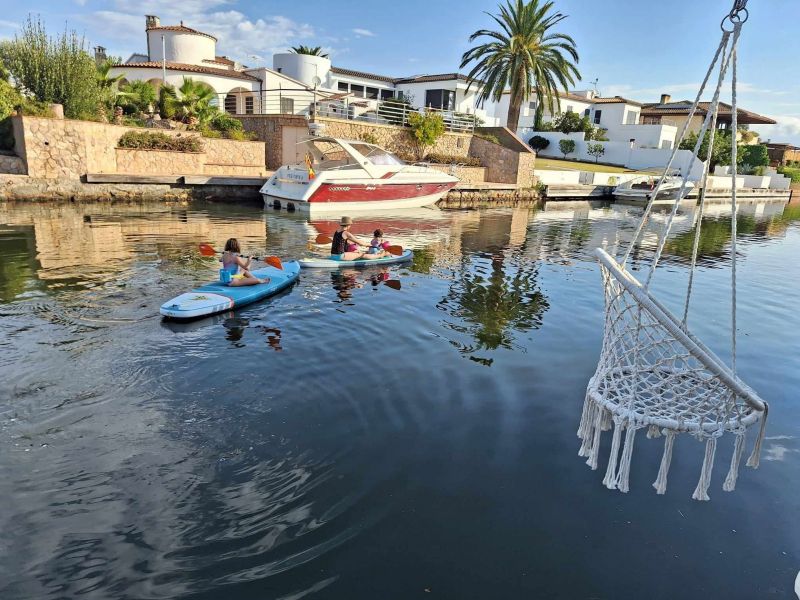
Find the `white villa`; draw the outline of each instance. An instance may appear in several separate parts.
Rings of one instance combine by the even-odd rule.
[[[442,111],[447,123],[467,123],[471,129],[473,117],[486,126],[504,126],[507,118],[509,93],[500,101],[477,106],[477,86],[468,86],[467,76],[459,73],[431,74],[395,77],[335,67],[327,57],[288,53],[274,54],[272,67],[247,67],[224,56],[216,55],[216,37],[183,25],[161,25],[158,16],[147,15],[145,25],[147,54],[132,54],[126,62],[112,68],[112,75],[122,74],[126,80],[146,80],[158,87],[165,82],[178,88],[186,76],[206,84],[216,92],[219,107],[232,114],[288,114],[308,116],[313,114],[386,123],[379,106],[382,101],[402,95],[415,110],[423,108]],[[669,150],[673,147],[679,128],[688,116],[688,101],[670,102],[669,95],[663,95],[659,103],[645,104],[618,96],[602,97],[594,90],[563,92],[559,97],[561,112],[573,112],[589,117],[592,123],[605,130],[608,141],[632,148]],[[533,135],[534,118],[537,101],[535,97],[522,108],[517,134],[526,141]],[[775,122],[765,117],[739,109],[739,124]],[[549,122],[556,117],[545,110],[544,119]],[[724,114],[720,125],[725,126]]]

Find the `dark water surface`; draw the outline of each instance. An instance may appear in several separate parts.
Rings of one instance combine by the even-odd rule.
[[[598,360],[602,331],[602,288],[591,250],[600,244],[615,252],[636,227],[637,208],[550,205],[547,210],[415,211],[379,217],[389,240],[418,250],[414,264],[387,269],[403,288],[396,290],[373,278],[381,271],[305,272],[291,291],[234,313],[180,326],[163,324],[157,314],[161,302],[215,275],[215,261],[199,257],[196,244],[238,236],[247,248],[289,256],[306,255],[308,241],[332,224],[249,207],[193,205],[78,206],[73,205],[0,206],[0,596],[3,600],[85,598],[324,599],[647,598],[789,598],[800,563],[800,207],[780,204],[745,205],[740,221],[739,372],[772,406],[760,470],[743,469],[736,493],[721,491],[733,440],[721,441],[708,504],[690,500],[702,462],[702,445],[688,436],[678,438],[666,497],[652,490],[664,442],[640,438],[633,459],[630,494],[607,491],[601,484],[610,439],[604,439],[600,470],[592,472],[578,456],[577,429],[585,388]],[[727,360],[729,339],[730,220],[719,207],[706,220],[690,323],[699,337]],[[681,211],[653,292],[670,307],[682,306],[694,215]],[[356,216],[356,232],[368,233],[379,219]],[[655,228],[633,264],[642,265],[651,254]]]

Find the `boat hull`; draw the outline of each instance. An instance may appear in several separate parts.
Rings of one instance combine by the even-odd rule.
[[[392,256],[379,259],[369,260],[353,260],[347,261],[328,258],[315,258],[301,259],[299,262],[302,268],[335,269],[346,267],[359,267],[376,266],[406,262],[413,258],[413,252],[407,249],[399,256]]]

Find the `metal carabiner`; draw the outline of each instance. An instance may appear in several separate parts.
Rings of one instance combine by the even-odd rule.
[[[742,24],[748,20],[749,16],[749,12],[746,6],[748,0],[734,0],[733,6],[730,12],[721,20],[720,27],[723,32],[731,33],[734,29],[728,30],[724,27],[727,20],[733,25]]]

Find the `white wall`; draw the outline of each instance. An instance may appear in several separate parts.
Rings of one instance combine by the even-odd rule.
[[[314,87],[314,78],[318,76],[320,85],[325,85],[328,79],[331,66],[331,61],[327,58],[316,56],[306,55],[291,53],[277,53],[273,55],[273,70],[299,81],[304,84],[310,87]]]
[[[587,153],[588,143],[598,143],[603,145],[606,153],[600,158],[599,162],[618,165],[637,170],[650,169],[660,169],[664,167],[673,151],[664,149],[632,148],[627,143],[615,142],[585,142],[583,132],[564,134],[557,132],[526,132],[522,138],[526,143],[535,134],[550,140],[550,144],[543,150],[538,151],[537,155],[545,157],[564,158],[559,149],[559,140],[564,139],[571,139],[575,141],[576,151],[568,155],[568,159],[575,159],[587,162],[595,162],[595,158]],[[672,167],[685,172],[691,160],[692,154],[689,150],[679,150]],[[699,161],[695,161],[690,177],[691,181],[699,179],[702,173],[702,167]]]
[[[161,29],[152,29],[147,31],[150,61],[161,61],[165,58],[162,49],[162,37],[163,35],[167,61],[171,62],[209,66],[204,60],[215,60],[216,41],[208,36]]]
[[[414,83],[398,83],[396,87],[397,91],[412,96],[412,105],[416,108],[421,108],[425,107],[426,90],[446,90],[455,91],[455,111],[472,114],[475,113],[475,107],[477,88],[473,85],[467,93],[467,83],[459,80],[445,80],[443,81],[437,81]]]
[[[178,88],[183,82],[184,77],[203,82],[209,85],[219,94],[226,94],[230,91],[242,88],[256,92],[259,90],[259,82],[200,73],[175,71],[167,69],[166,83]],[[157,68],[125,68],[129,65],[122,64],[111,69],[110,75],[115,76],[122,73],[127,81],[139,80],[144,81],[152,81],[156,84],[162,83],[162,70]]]

